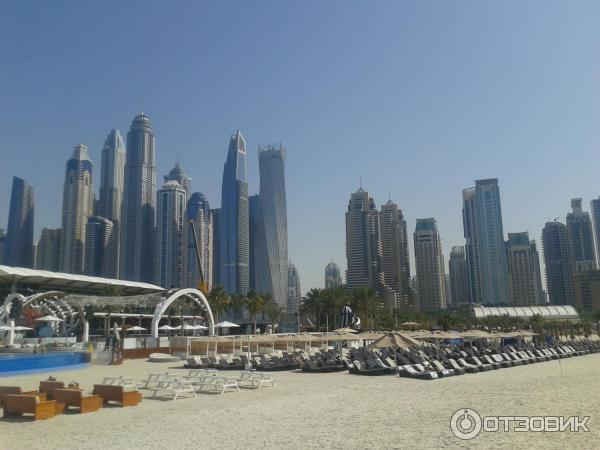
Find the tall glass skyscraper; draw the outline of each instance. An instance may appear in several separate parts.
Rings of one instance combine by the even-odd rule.
[[[592,200],[590,205],[591,209],[591,213],[593,221],[593,226],[595,238],[596,257],[596,261],[600,261],[600,197]]]
[[[219,216],[219,243],[220,283],[228,293],[246,295],[249,287],[249,221],[248,188],[246,176],[246,143],[239,130],[230,139],[228,153],[223,173],[221,210]]]
[[[453,246],[451,250],[449,262],[449,268],[450,286],[452,305],[455,307],[469,305],[470,303],[471,293],[469,285],[469,277],[468,268],[464,246]]]
[[[259,263],[265,268],[261,272],[256,288],[258,291],[271,293],[275,302],[281,307],[287,309],[288,289],[288,247],[287,224],[287,211],[285,181],[285,148],[281,144],[259,147],[260,194],[259,192],[260,209],[264,231],[263,235],[265,239],[264,248],[261,252],[267,257]]]
[[[419,308],[423,311],[434,311],[442,309],[446,309],[446,288],[445,267],[442,251],[441,238],[437,228],[437,224],[435,218],[428,218],[424,219],[417,219],[414,235],[415,263],[418,284],[419,300]]]
[[[519,233],[508,233],[508,238],[506,245],[509,273],[510,291],[511,299],[510,304],[514,306],[527,306],[545,303],[541,280],[539,257],[537,250],[535,241],[530,241],[528,232],[521,232]]]
[[[91,276],[96,276],[110,278],[113,270],[113,264],[114,258],[113,254],[114,247],[113,243],[114,235],[113,236],[114,228],[113,223],[109,220],[103,217],[97,216],[93,216],[88,218],[86,229],[85,268],[85,274]]]
[[[127,136],[127,150],[125,170],[125,185],[123,203],[122,225],[121,266],[121,278],[134,281],[154,282],[155,270],[155,241],[156,192],[155,138],[149,118],[142,113],[134,118]]]
[[[186,201],[190,199],[191,193],[191,189],[192,179],[185,172],[181,167],[180,163],[178,161],[174,168],[170,171],[168,175],[164,176],[164,180],[165,182],[173,180],[173,181],[177,181],[186,193]]]
[[[342,285],[342,281],[341,270],[338,264],[332,261],[328,263],[325,269],[325,288],[330,289]]]
[[[160,286],[167,288],[183,288],[184,254],[184,235],[186,201],[186,193],[178,182],[172,180],[166,182],[158,193],[157,248],[157,272],[156,279]]]
[[[573,281],[573,269],[572,252],[569,245],[565,225],[559,222],[547,222],[543,230],[542,234],[544,258],[546,271],[546,284],[550,303],[554,305],[575,305],[575,299]]]
[[[32,186],[25,180],[17,177],[13,177],[6,241],[3,260],[6,265],[17,267],[34,268],[34,252],[33,243],[34,221],[34,191]]]
[[[568,213],[566,219],[566,228],[568,241],[573,253],[574,273],[588,271],[596,269],[596,258],[594,246],[594,242],[592,222],[589,213],[582,211],[582,198],[575,198],[571,200],[572,212]]]
[[[475,188],[463,190],[463,220],[466,242],[466,250],[473,301],[485,304],[509,304],[509,292],[508,271],[503,230],[499,188],[497,179],[476,180]]]
[[[36,256],[36,269],[56,272],[60,271],[60,245],[61,229],[52,229],[44,228],[41,233],[41,236],[38,242]]]
[[[195,191],[191,196],[187,204],[186,217],[188,223],[184,223],[185,249],[185,255],[184,270],[185,286],[196,288],[199,286],[200,276],[197,260],[197,256],[192,227],[188,222],[193,221],[195,229],[202,270],[203,280],[207,289],[210,290],[213,284],[213,227],[212,214],[210,208],[209,203],[204,194]]]
[[[288,265],[288,289],[287,308],[287,312],[290,314],[298,312],[302,297],[301,291],[300,278],[299,274],[294,264],[290,263]]]
[[[93,167],[86,145],[78,144],[74,149],[72,157],[67,161],[63,197],[61,248],[61,270],[67,273],[80,274],[84,273],[86,225],[88,217],[93,214],[94,200],[94,190],[92,181]]]
[[[107,137],[102,152],[101,180],[100,193],[97,215],[109,220],[113,224],[112,228],[111,247],[109,250],[107,264],[103,275],[110,278],[119,278],[120,252],[120,241],[121,219],[123,204],[124,174],[126,152],[123,140],[118,130],[113,129]]]

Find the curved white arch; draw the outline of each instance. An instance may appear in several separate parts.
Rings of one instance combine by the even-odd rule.
[[[159,336],[158,328],[160,320],[169,306],[181,297],[186,296],[190,297],[200,306],[206,309],[208,318],[208,331],[209,335],[214,335],[214,326],[215,326],[213,314],[209,304],[206,298],[202,292],[196,289],[190,288],[174,290],[166,299],[158,303],[155,309],[151,327],[151,332],[153,337],[156,338]]]

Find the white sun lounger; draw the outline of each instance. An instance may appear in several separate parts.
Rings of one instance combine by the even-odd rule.
[[[198,392],[204,391],[205,388],[213,390],[220,393],[222,395],[227,389],[231,389],[235,390],[239,392],[239,386],[235,378],[229,377],[208,376],[204,379],[200,381],[192,381],[191,384],[194,388]]]
[[[196,393],[194,388],[190,382],[184,381],[160,381],[158,386],[154,387],[152,397],[162,396],[166,393],[173,396],[173,400],[176,400],[179,395],[184,394],[191,394],[196,398]]]
[[[274,386],[274,380],[271,374],[259,372],[251,372],[245,371],[241,372],[240,376],[237,380],[239,386],[259,389],[264,386],[268,385],[272,387]]]

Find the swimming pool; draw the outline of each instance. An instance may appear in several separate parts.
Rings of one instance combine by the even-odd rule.
[[[83,352],[51,352],[53,353],[33,354],[0,354],[0,376],[7,375],[20,372],[33,371],[70,366],[87,363],[90,361],[90,354]]]

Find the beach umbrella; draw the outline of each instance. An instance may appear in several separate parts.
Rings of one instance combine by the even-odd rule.
[[[169,326],[171,325],[163,325],[159,327],[158,330],[173,330],[176,328]]]
[[[147,329],[143,327],[139,326],[134,326],[127,329],[128,332],[137,331],[147,331]]]
[[[64,320],[57,317],[50,315],[48,315],[40,318],[36,318],[35,321],[55,322],[63,322]]]
[[[227,321],[223,321],[216,324],[215,327],[220,328],[231,328],[240,327],[240,325]]]
[[[418,341],[411,337],[402,333],[393,332],[391,333],[387,333],[379,339],[369,345],[369,347],[378,348],[387,348],[391,347],[394,348],[394,359],[397,366],[396,349],[401,348],[405,349],[420,345]]]
[[[358,331],[348,327],[343,327],[345,328],[340,328],[332,331],[335,333],[358,333]]]

